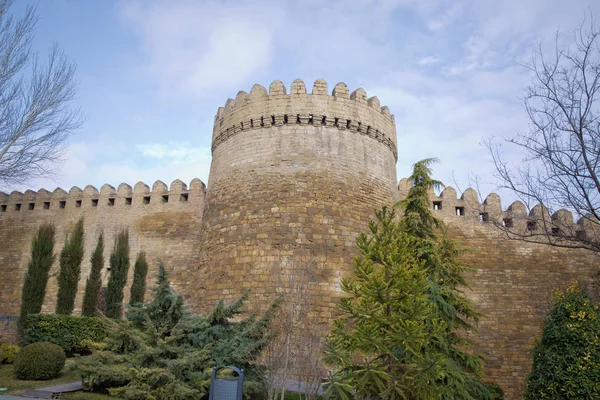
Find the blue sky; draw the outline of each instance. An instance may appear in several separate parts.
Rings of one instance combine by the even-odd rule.
[[[188,183],[194,176],[208,182],[212,124],[217,108],[240,90],[249,91],[255,82],[267,86],[272,80],[281,79],[288,87],[295,78],[302,78],[309,88],[318,77],[328,81],[330,89],[341,80],[352,90],[362,86],[370,96],[375,95],[395,114],[399,145],[398,178],[409,175],[411,163],[426,157],[438,157],[443,162],[435,167],[436,178],[464,190],[469,184],[469,177],[479,176],[483,196],[495,190],[490,159],[481,143],[485,137],[509,137],[528,129],[521,101],[524,86],[531,77],[519,63],[529,60],[538,41],[551,46],[557,28],[564,34],[560,39],[568,44],[572,32],[590,10],[600,17],[600,1],[575,0],[460,0],[456,1],[430,0],[178,1],[45,0],[36,2],[40,18],[34,44],[35,50],[43,53],[55,41],[77,63],[80,86],[77,102],[86,116],[84,126],[71,138],[67,157],[57,177],[32,183],[32,189],[94,185],[145,182],[150,185],[158,178],[168,184],[177,177]],[[30,2],[18,0],[14,11],[18,13]],[[517,163],[521,155],[508,152],[508,156]]]

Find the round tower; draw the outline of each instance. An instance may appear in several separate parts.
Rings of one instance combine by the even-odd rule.
[[[242,91],[217,111],[212,140],[212,160],[205,203],[201,237],[199,273],[196,278],[197,306],[209,309],[218,299],[236,299],[247,290],[252,289],[249,301],[250,308],[258,309],[266,307],[277,295],[295,291],[294,285],[308,288],[302,294],[306,315],[311,325],[328,324],[340,296],[339,279],[352,271],[354,257],[357,253],[355,240],[359,234],[367,230],[369,220],[374,219],[374,211],[397,200],[396,160],[397,156],[396,134],[394,120],[387,107],[381,107],[377,97],[368,98],[363,88],[350,93],[344,83],[338,83],[329,96],[326,82],[320,79],[315,82],[311,93],[307,93],[304,81],[293,81],[289,94],[281,81],[273,81],[268,90],[257,84],[247,93]]]

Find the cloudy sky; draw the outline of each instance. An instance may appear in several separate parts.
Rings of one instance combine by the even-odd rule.
[[[435,169],[436,178],[464,190],[475,175],[481,180],[483,196],[494,189],[490,158],[481,143],[486,137],[510,137],[528,129],[520,97],[530,77],[520,64],[529,60],[538,42],[550,46],[558,29],[564,34],[561,39],[566,43],[587,12],[600,16],[600,1],[568,0],[407,0],[175,1],[44,0],[36,2],[40,19],[33,47],[43,53],[55,41],[78,65],[79,93],[77,102],[87,117],[81,129],[71,138],[67,158],[57,178],[33,182],[31,189],[77,186],[145,182],[200,179],[207,183],[213,118],[218,107],[240,90],[249,91],[255,82],[267,86],[272,80],[281,79],[288,87],[295,78],[302,78],[310,89],[317,78],[324,78],[331,88],[342,80],[352,90],[362,86],[370,96],[375,95],[395,114],[399,145],[398,178],[408,175],[412,163],[426,157],[438,157],[442,161]],[[18,0],[14,12],[21,12],[28,2]],[[508,153],[509,158],[518,161],[519,154]]]

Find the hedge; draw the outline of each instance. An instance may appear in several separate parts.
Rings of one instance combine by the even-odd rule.
[[[53,343],[61,347],[68,356],[85,351],[86,348],[82,342],[85,340],[95,342],[100,341],[106,337],[106,333],[102,319],[93,317],[74,316],[70,315],[38,314],[31,314],[27,316],[27,329],[24,336],[22,344],[24,346],[32,343],[41,342],[48,342]]]

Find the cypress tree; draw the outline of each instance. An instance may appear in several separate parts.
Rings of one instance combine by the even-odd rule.
[[[146,259],[145,252],[140,251],[137,256],[136,261],[134,265],[134,273],[133,282],[130,291],[130,305],[135,306],[143,305],[146,288],[146,278],[148,270],[148,265]]]
[[[101,285],[101,272],[104,266],[104,257],[103,255],[104,251],[103,236],[101,232],[98,238],[97,245],[91,257],[91,269],[90,274],[86,282],[86,286],[84,296],[82,310],[82,315],[92,317],[97,315],[97,308],[100,295]]]
[[[122,312],[122,305],[124,294],[124,288],[126,284],[129,267],[129,239],[127,230],[122,230],[115,240],[115,244],[109,260],[111,270],[109,280],[107,285],[106,300],[106,316],[110,318],[121,318]]]
[[[50,269],[55,259],[55,254],[53,254],[55,230],[54,225],[45,223],[41,225],[38,229],[32,241],[31,248],[31,256],[27,271],[25,275],[22,291],[21,306],[18,327],[19,336],[23,336],[22,335],[26,326],[26,316],[30,314],[35,314],[40,312],[43,304]]]
[[[83,218],[79,218],[74,230],[66,241],[59,258],[60,266],[60,270],[58,278],[58,289],[55,313],[68,315],[72,314],[74,306],[81,270],[81,264],[84,253],[84,235]]]

